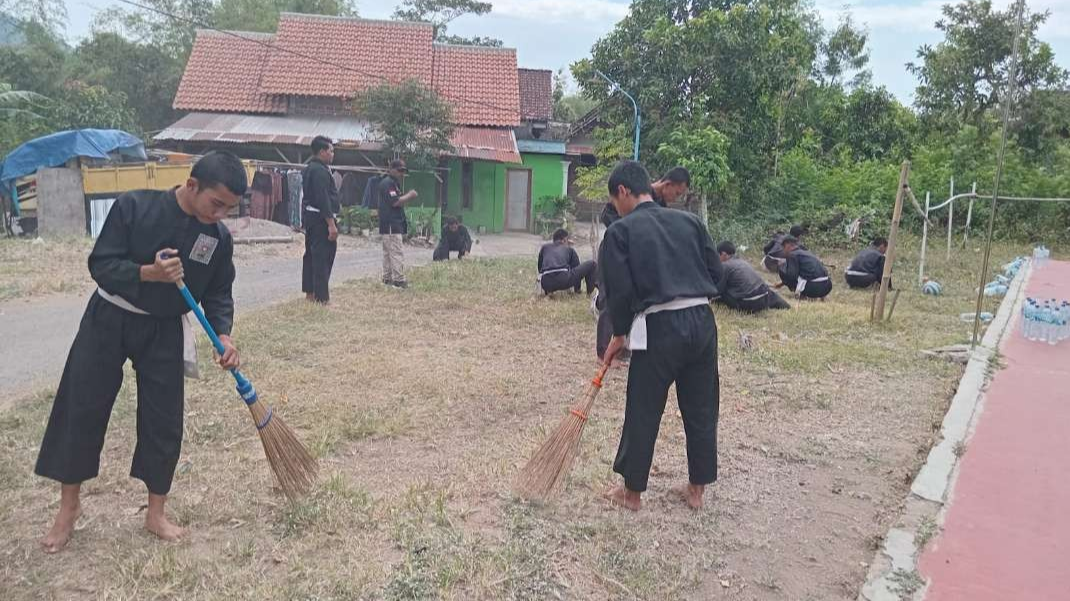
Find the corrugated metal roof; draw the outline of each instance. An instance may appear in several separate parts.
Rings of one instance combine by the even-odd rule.
[[[353,117],[301,115],[288,116],[249,115],[209,113],[191,113],[155,136],[155,141],[186,141],[242,144],[253,143],[308,146],[316,135],[331,137],[339,147],[373,151],[381,150],[374,127],[367,122]],[[516,140],[512,130],[504,129],[469,127],[459,127],[454,130],[452,142],[455,147],[454,156],[465,158],[512,163],[521,163]]]
[[[518,150],[523,153],[546,154],[557,154],[562,155],[566,154],[566,145],[564,141],[542,140],[522,139],[517,141]]]

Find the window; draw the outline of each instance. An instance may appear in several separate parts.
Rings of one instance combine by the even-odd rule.
[[[462,165],[462,209],[472,209],[473,203],[473,163],[465,161]]]

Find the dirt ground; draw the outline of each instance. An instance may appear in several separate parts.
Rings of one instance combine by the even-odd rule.
[[[691,512],[673,498],[669,488],[686,480],[682,426],[671,393],[643,512],[635,515],[607,507],[600,496],[618,478],[610,471],[623,415],[625,372],[613,371],[595,408],[570,483],[556,504],[537,508],[514,500],[508,490],[517,471],[594,373],[593,322],[584,297],[533,298],[534,261],[491,259],[439,264],[413,271],[411,290],[400,292],[362,281],[338,288],[328,309],[296,301],[238,317],[236,333],[247,371],[259,390],[322,460],[322,485],[309,499],[290,505],[276,492],[245,409],[222,373],[186,385],[186,437],[171,502],[172,513],[191,533],[180,544],[162,544],[141,530],[144,488],[126,475],[135,437],[134,385],[130,377],[115,406],[100,477],[86,484],[85,515],[68,550],[46,557],[36,547],[57,505],[57,487],[31,474],[52,397],[46,390],[0,416],[0,588],[11,601],[35,599],[638,599],[854,600],[870,561],[934,438],[962,367],[920,355],[919,350],[964,341],[969,329],[957,316],[970,308],[978,254],[965,252],[948,265],[936,256],[931,272],[944,283],[945,297],[923,297],[911,286],[913,253],[907,252],[901,269],[904,290],[892,324],[868,325],[870,294],[846,290],[839,272],[831,299],[753,318],[717,308],[721,347],[720,478],[701,513]],[[843,268],[848,255],[825,257]],[[1017,249],[1000,248],[997,263]]]

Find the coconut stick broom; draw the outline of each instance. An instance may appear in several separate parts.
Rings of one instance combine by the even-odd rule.
[[[602,386],[609,364],[604,364],[588,386],[582,400],[571,408],[545,442],[539,448],[519,474],[514,485],[514,491],[517,495],[530,501],[542,502],[551,499],[562,489],[567,476],[578,452],[581,435],[595,400]]]
[[[260,402],[252,384],[237,368],[230,370],[237,384],[236,389],[248,407],[259,434],[271,469],[282,491],[288,498],[293,499],[309,492],[314,484],[318,473],[318,463],[281,418],[276,415],[271,408]],[[182,280],[177,285],[188,306],[196,316],[218,353],[222,356],[225,350],[218,336]]]

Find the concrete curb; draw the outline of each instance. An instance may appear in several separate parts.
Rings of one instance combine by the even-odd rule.
[[[1011,330],[1025,297],[1024,290],[1033,266],[1031,261],[1019,271],[978,347],[972,352],[954,398],[942,423],[940,442],[932,448],[925,463],[914,480],[898,523],[888,532],[881,549],[872,563],[865,583],[858,597],[858,601],[901,601],[905,599],[923,599],[925,594],[916,566],[921,550],[940,522],[954,482],[958,460],[955,450],[967,441],[983,408],[984,391],[993,372],[991,363],[997,355],[1000,343]]]

